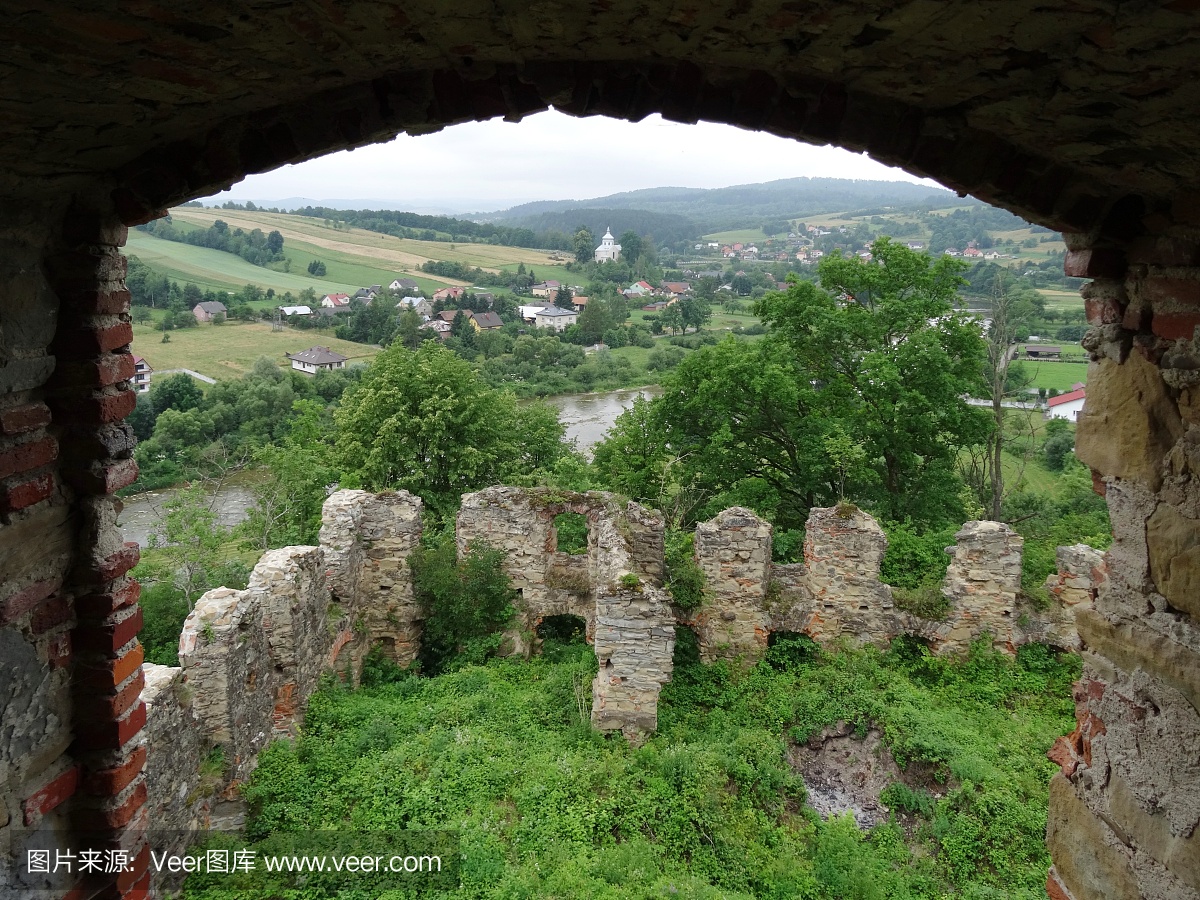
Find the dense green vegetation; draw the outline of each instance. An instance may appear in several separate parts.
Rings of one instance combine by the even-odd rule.
[[[1050,743],[1071,728],[1078,659],[1031,645],[1010,660],[980,643],[966,660],[933,659],[916,641],[901,638],[886,651],[816,646],[806,638],[779,634],[766,659],[750,670],[699,664],[691,632],[677,628],[676,669],[660,700],[658,732],[637,747],[589,728],[592,651],[558,641],[570,625],[541,632],[543,654],[528,661],[499,658],[517,599],[487,546],[458,559],[449,529],[462,493],[500,482],[613,490],[661,510],[666,520],[666,586],[682,609],[703,604],[704,580],[692,557],[692,526],[730,505],[745,505],[774,523],[778,560],[798,559],[809,508],[852,502],[879,518],[890,536],[883,571],[903,608],[936,618],[947,547],[964,519],[982,516],[995,487],[975,459],[1001,428],[1002,517],[1026,537],[1023,592],[1041,604],[1056,545],[1085,541],[1102,548],[1108,541],[1107,512],[1071,451],[1071,427],[1017,411],[998,420],[962,399],[990,383],[986,338],[962,309],[963,263],[916,253],[885,239],[873,244],[871,261],[831,253],[814,274],[754,298],[762,334],[718,340],[705,330],[658,339],[650,353],[680,352],[664,373],[662,397],[634,404],[588,462],[564,444],[557,417],[543,406],[519,404],[508,386],[598,363],[571,340],[620,328],[632,312],[600,286],[576,335],[472,331],[461,319],[445,345],[400,330],[366,370],[309,379],[264,364],[245,378],[200,392],[192,383],[163,379],[142,403],[135,425],[149,436],[138,453],[151,476],[173,466],[194,476],[235,457],[268,469],[252,517],[237,533],[246,550],[312,540],[327,485],[411,490],[427,504],[426,537],[412,564],[426,629],[420,665],[408,673],[374,654],[359,692],[329,682],[311,701],[302,737],[270,746],[245,790],[251,836],[331,828],[456,830],[462,841],[462,886],[445,897],[979,898],[1040,896],[1048,862],[1044,846]],[[173,509],[164,544],[143,562],[152,659],[171,661],[170,635],[198,593],[219,578],[244,578],[244,563],[204,511],[197,488]],[[884,796],[891,819],[865,832],[847,818],[820,819],[806,804],[796,749],[841,722],[860,737],[876,730],[900,767]],[[559,548],[579,551],[585,528],[563,520]]]
[[[310,701],[304,734],[296,743],[276,742],[263,755],[244,793],[250,805],[249,835],[321,829],[455,829],[461,838],[462,886],[424,896],[468,898],[553,897],[838,898],[1039,897],[1049,860],[1043,845],[1049,744],[1072,724],[1071,680],[1079,673],[1076,659],[1056,660],[1039,647],[1025,648],[1015,662],[980,648],[961,664],[932,658],[902,640],[887,651],[820,651],[805,639],[780,641],[759,666],[742,676],[723,665],[700,666],[685,631],[678,646],[674,678],[661,695],[659,732],[639,748],[591,731],[579,691],[594,675],[594,656],[586,646],[547,643],[540,659],[489,661],[431,679],[404,675],[378,663],[367,670],[375,684],[354,693],[330,684]],[[886,794],[893,810],[891,820],[864,833],[847,817],[823,821],[804,807],[805,789],[790,761],[793,747],[841,721],[861,734],[877,728],[904,771]]]
[[[248,232],[240,228],[230,229],[227,223],[217,219],[208,229],[181,229],[176,227],[170,216],[140,225],[139,229],[162,239],[190,244],[235,254],[254,265],[263,266],[273,263],[286,261],[283,252],[284,240],[279,231],[274,230],[266,234],[256,228]]]

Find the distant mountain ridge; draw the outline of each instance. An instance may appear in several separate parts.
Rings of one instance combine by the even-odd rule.
[[[587,200],[537,201],[477,216],[480,221],[497,222],[533,227],[535,221],[545,225],[575,210],[643,210],[662,215],[676,216],[693,223],[704,233],[756,226],[765,219],[791,219],[831,212],[888,206],[937,208],[967,202],[945,189],[907,182],[798,177],[767,182],[709,189],[700,188],[666,187],[635,190]]]

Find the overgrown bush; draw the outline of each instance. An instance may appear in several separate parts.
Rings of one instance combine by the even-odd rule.
[[[515,611],[513,604],[517,596],[501,566],[504,553],[479,544],[471,546],[460,562],[452,532],[434,536],[410,557],[416,597],[423,610],[424,622],[420,660],[423,673],[434,674],[484,662],[500,648],[502,630],[511,620]]]
[[[888,546],[881,565],[881,580],[897,588],[916,589],[927,585],[940,584],[949,565],[950,557],[944,550],[955,543],[956,527],[946,527],[935,530],[921,530],[908,523],[887,523],[884,528],[888,538]]]
[[[695,609],[702,604],[705,581],[705,575],[694,559],[694,533],[680,530],[669,530],[665,536],[666,587],[676,605],[685,610]]]

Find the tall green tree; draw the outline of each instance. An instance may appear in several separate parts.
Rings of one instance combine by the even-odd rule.
[[[574,234],[572,240],[572,244],[576,261],[580,263],[587,263],[593,261],[597,244],[593,232],[586,226],[580,226]]]
[[[954,471],[959,449],[985,441],[991,428],[987,412],[969,406],[964,398],[981,393],[986,347],[978,323],[962,309],[958,297],[963,263],[944,256],[935,261],[882,237],[872,245],[872,260],[827,256],[819,268],[820,287],[807,283],[791,284],[786,292],[771,292],[756,304],[756,311],[794,355],[798,366],[818,389],[822,414],[845,423],[848,435],[865,446],[868,458],[875,461],[882,489],[876,500],[886,518],[934,521],[962,514],[961,483]]]
[[[457,507],[461,493],[528,476],[539,466],[550,466],[569,449],[562,442],[563,426],[546,418],[545,408],[518,405],[512,394],[487,388],[469,363],[443,347],[428,341],[414,352],[396,345],[377,356],[358,386],[348,391],[334,417],[337,427],[334,459],[348,479],[372,490],[403,488],[419,495],[436,513],[449,514]]]

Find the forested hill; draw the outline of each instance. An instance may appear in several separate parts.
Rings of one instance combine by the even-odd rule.
[[[586,210],[652,210],[657,214],[677,216],[695,223],[703,233],[746,227],[758,227],[764,219],[789,219],[844,210],[870,210],[886,206],[938,208],[965,202],[953,193],[944,189],[903,182],[802,177],[713,189],[667,187],[638,190],[582,201],[539,201],[476,217],[481,220],[537,227],[527,224],[553,214],[573,213],[576,217]],[[666,238],[654,229],[656,239]]]
[[[505,220],[504,225],[531,231],[540,235],[562,233],[568,235],[574,234],[582,226],[587,226],[598,241],[608,227],[616,237],[628,229],[642,236],[652,236],[657,244],[673,244],[696,239],[705,232],[698,224],[680,215],[637,208],[604,208],[579,206],[564,210],[550,210],[517,219]]]

